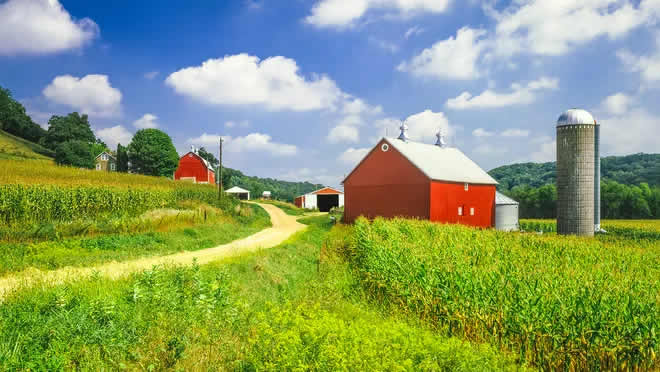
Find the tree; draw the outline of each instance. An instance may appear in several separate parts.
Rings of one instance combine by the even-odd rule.
[[[9,90],[0,87],[0,129],[19,137],[26,139],[33,142],[37,143],[45,136],[46,131],[33,121],[27,114],[24,106],[17,101],[13,99]]]
[[[131,164],[131,170],[146,175],[171,177],[178,164],[179,157],[170,137],[165,133],[156,129],[142,129],[137,132],[128,147],[128,157]]]
[[[45,145],[50,148],[54,149],[60,144],[69,141],[80,141],[90,143],[88,144],[96,143],[97,140],[92,131],[89,123],[87,115],[79,115],[76,111],[66,116],[52,116],[48,123],[49,125],[45,140]]]
[[[67,141],[59,144],[55,150],[55,163],[62,165],[67,165],[86,168],[94,168],[94,158],[91,153],[92,149],[90,143],[83,141],[74,141]]]
[[[219,160],[211,153],[207,151],[204,147],[200,147],[198,151],[198,155],[208,161],[213,168],[217,168],[219,164]]]
[[[128,171],[128,159],[127,148],[123,146],[119,143],[117,146],[117,154],[116,152],[117,160],[117,171],[120,172],[124,172],[124,173]]]

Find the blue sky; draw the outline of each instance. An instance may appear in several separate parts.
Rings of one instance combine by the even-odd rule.
[[[39,124],[46,125],[50,115],[77,111],[89,114],[95,132],[110,145],[126,144],[138,128],[157,127],[169,133],[182,154],[192,145],[215,149],[219,135],[226,138],[225,164],[251,175],[336,185],[385,132],[395,137],[401,120],[407,120],[413,140],[432,143],[439,128],[448,134],[450,145],[458,147],[487,170],[510,162],[554,160],[554,122],[562,111],[575,106],[590,110],[602,124],[604,154],[659,152],[660,110],[657,106],[660,77],[660,0],[507,1],[391,0],[199,1],[193,6],[175,1],[101,2],[63,0],[0,0],[0,85],[9,88]]]

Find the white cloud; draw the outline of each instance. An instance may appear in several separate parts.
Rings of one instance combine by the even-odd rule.
[[[385,40],[370,36],[368,39],[370,42],[379,48],[384,50],[390,53],[395,53],[399,50],[399,46],[395,43]]]
[[[558,79],[543,77],[538,80],[530,82],[525,86],[518,83],[512,84],[511,89],[512,91],[508,93],[499,93],[489,89],[486,90],[477,96],[473,96],[469,92],[465,92],[454,98],[447,100],[446,104],[448,108],[456,110],[476,109],[502,107],[506,106],[528,104],[534,102],[536,98],[536,91],[543,90],[553,90],[558,89]]]
[[[380,10],[393,12],[398,15],[408,16],[419,13],[440,13],[446,10],[451,0],[320,0],[313,7],[309,16],[305,18],[306,22],[317,27],[327,27],[344,28],[353,26],[360,18],[364,17],[369,10]]]
[[[98,25],[88,18],[77,20],[73,19],[70,15],[57,0],[10,0],[0,4],[0,55],[35,54],[48,54],[82,47],[93,40],[99,33]]]
[[[415,141],[430,143],[434,143],[436,138],[435,136],[440,129],[448,137],[453,136],[455,132],[444,113],[440,112],[435,112],[428,110],[409,116],[405,121],[409,128],[408,136]]]
[[[621,50],[617,52],[617,55],[627,69],[633,72],[640,73],[642,80],[646,82],[654,82],[660,80],[660,33],[656,37],[656,44],[657,44],[655,53],[649,56],[641,56],[635,55],[630,52],[625,50]]]
[[[144,74],[144,77],[149,80],[153,80],[155,78],[159,75],[159,71],[151,71]]]
[[[603,153],[615,155],[624,155],[641,152],[652,153],[658,153],[658,148],[657,133],[660,133],[660,117],[650,113],[642,108],[635,108],[628,112],[618,115],[608,117],[598,121],[601,125],[601,137]]]
[[[621,93],[616,93],[605,98],[601,104],[601,108],[611,115],[620,115],[627,112],[633,101],[631,97],[625,94]]]
[[[234,128],[236,127],[245,128],[249,127],[249,122],[246,120],[244,120],[239,122],[233,121],[228,121],[224,124],[226,128]]]
[[[432,47],[425,49],[419,54],[413,57],[410,61],[401,63],[397,68],[399,71],[408,72],[417,77],[428,77],[440,79],[448,79],[467,80],[479,78],[482,74],[479,70],[477,64],[481,53],[485,49],[486,45],[482,38],[487,32],[483,30],[477,30],[466,27],[463,27],[457,31],[456,37],[451,37],[445,40],[435,43]]]
[[[294,60],[280,56],[272,57],[262,60],[255,56],[240,54],[217,59],[209,59],[200,66],[184,68],[169,75],[165,82],[177,92],[208,104],[225,105],[259,105],[269,110],[277,111],[281,110],[304,111],[327,109],[333,109],[338,101],[345,95],[329,77],[321,75],[314,75],[309,79],[300,75],[298,66]]]
[[[351,142],[355,143],[359,141],[359,131],[355,126],[351,125],[344,124],[340,124],[330,130],[327,138],[330,143]]]
[[[270,135],[259,133],[252,133],[242,137],[221,136],[216,134],[210,134],[205,133],[198,137],[189,139],[185,142],[195,145],[217,146],[221,137],[223,140],[223,151],[235,153],[252,152],[265,152],[275,156],[292,156],[298,154],[298,148],[294,145],[285,144],[273,142]]]
[[[504,137],[528,137],[530,133],[529,130],[515,129],[505,129],[500,135]]]
[[[528,0],[514,2],[500,13],[490,7],[488,13],[498,21],[493,38],[495,53],[501,56],[508,56],[522,52],[540,55],[563,55],[578,46],[604,36],[615,39],[642,25],[657,21],[659,8],[656,0],[642,0],[637,6],[633,0],[585,0],[581,1],[565,0]]]
[[[536,147],[537,151],[532,152],[530,155],[530,160],[536,162],[548,162],[556,160],[556,141],[544,136],[543,139],[548,141],[543,142],[535,141],[539,143]]]
[[[121,105],[122,93],[117,89],[112,87],[107,75],[88,75],[82,78],[75,77],[68,75],[63,75],[55,78],[43,91],[44,96],[52,102],[69,106],[91,116],[106,117],[114,116],[119,114],[121,110]]]
[[[474,148],[473,152],[477,154],[484,155],[488,155],[492,157],[494,155],[500,155],[508,152],[508,148],[501,146],[495,146],[489,143],[481,143]]]
[[[482,128],[478,128],[474,130],[473,129],[472,135],[476,137],[490,137],[494,135],[494,133],[486,130]]]
[[[354,166],[366,156],[371,149],[369,148],[353,148],[351,147],[344,151],[339,157],[339,161],[349,165]]]
[[[133,135],[127,129],[120,125],[96,130],[96,136],[106,143],[109,147],[114,148],[119,142],[125,146],[126,146],[131,142]]]
[[[158,117],[152,114],[148,113],[143,115],[140,119],[136,120],[133,124],[137,129],[158,128],[159,126],[158,122],[157,121]]]
[[[406,31],[404,35],[405,39],[408,39],[412,37],[420,34],[424,32],[424,29],[418,26],[413,26]]]

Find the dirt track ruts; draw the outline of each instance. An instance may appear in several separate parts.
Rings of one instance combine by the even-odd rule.
[[[196,251],[186,251],[169,255],[150,257],[127,261],[105,263],[97,266],[87,267],[67,267],[50,271],[43,271],[35,269],[30,269],[0,279],[0,300],[4,298],[8,293],[18,288],[36,285],[49,286],[82,279],[97,275],[113,279],[124,277],[135,272],[151,268],[156,265],[170,264],[177,265],[191,265],[196,258],[198,264],[205,264],[216,260],[266,248],[270,248],[280,244],[297,232],[303,230],[307,226],[297,222],[296,217],[287,215],[280,209],[273,205],[267,204],[258,204],[270,215],[272,226],[248,237],[215,247]]]

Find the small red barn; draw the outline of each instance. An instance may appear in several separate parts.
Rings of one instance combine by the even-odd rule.
[[[210,164],[205,159],[198,155],[196,151],[191,151],[180,158],[178,167],[174,174],[174,180],[184,180],[191,181],[194,183],[211,184],[215,184],[215,172]]]
[[[360,216],[371,218],[379,216],[386,217],[412,217],[447,223],[457,223],[481,227],[493,227],[495,222],[495,196],[497,182],[458,149],[437,145],[418,143],[399,139],[383,138],[343,181],[345,197],[344,221],[351,223]]]
[[[329,187],[325,187],[323,188],[295,198],[294,204],[300,208],[309,209],[313,209],[317,208],[322,212],[327,212],[336,207],[340,207],[344,206],[344,195],[342,191]]]

